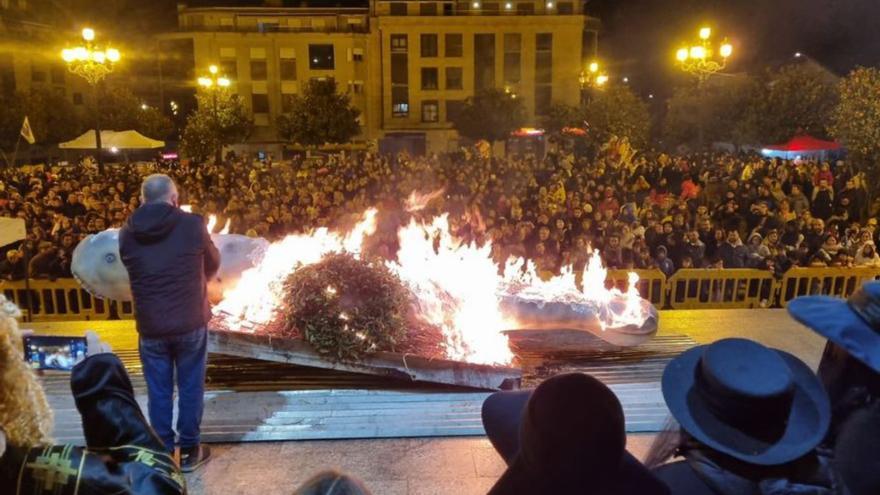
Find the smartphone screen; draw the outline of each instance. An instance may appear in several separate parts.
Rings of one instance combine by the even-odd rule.
[[[42,370],[56,370],[69,371],[86,357],[87,345],[85,337],[39,336],[32,335],[23,337],[24,344],[25,360],[33,369]]]

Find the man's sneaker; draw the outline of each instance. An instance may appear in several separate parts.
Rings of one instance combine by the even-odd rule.
[[[211,455],[210,447],[206,445],[201,445],[187,448],[181,447],[180,452],[180,463],[181,471],[185,473],[193,472],[204,464],[210,459]]]

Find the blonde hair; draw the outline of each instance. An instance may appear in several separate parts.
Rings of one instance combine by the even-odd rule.
[[[17,306],[0,294],[0,427],[5,433],[8,445],[21,446],[34,446],[50,442],[50,434],[53,424],[52,413],[43,390],[32,369],[28,367],[23,358],[22,335],[15,320],[22,315]]]

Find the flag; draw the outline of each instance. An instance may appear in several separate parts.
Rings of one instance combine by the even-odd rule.
[[[26,228],[24,219],[18,218],[0,217],[0,247],[22,240],[26,239]]]
[[[30,144],[35,144],[35,138],[27,116],[25,116],[20,132],[20,135],[25,138],[26,141]]]

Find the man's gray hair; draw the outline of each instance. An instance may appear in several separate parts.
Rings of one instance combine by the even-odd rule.
[[[143,203],[166,202],[170,202],[177,192],[176,187],[173,181],[168,175],[162,174],[152,174],[144,179],[141,186],[141,198]]]

